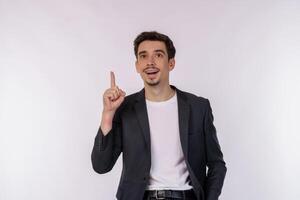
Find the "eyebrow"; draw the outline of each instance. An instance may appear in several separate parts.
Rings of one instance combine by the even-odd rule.
[[[164,54],[165,56],[166,54],[167,53],[163,50],[159,49],[153,51],[156,52],[160,52]],[[137,54],[140,55],[148,52],[144,50],[145,51],[141,51]]]
[[[137,54],[140,55],[146,53],[146,51],[141,51]]]
[[[155,50],[155,52],[160,52],[164,54],[165,55],[166,54],[164,50],[158,49],[159,50]]]

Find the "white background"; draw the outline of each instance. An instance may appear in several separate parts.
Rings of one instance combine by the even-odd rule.
[[[300,98],[300,2],[295,0],[277,1],[230,1],[132,1],[68,0],[26,1],[0,0],[0,200],[63,200],[67,199],[78,200],[107,200],[114,199],[121,171],[121,158],[110,173],[102,175],[95,173],[92,169],[90,158],[93,143],[101,118],[103,92],[109,85],[109,71],[113,70],[116,75],[117,84],[129,94],[140,90],[144,86],[134,67],[133,39],[142,31],[157,30],[170,36],[177,49],[175,70],[171,72],[171,83],[182,89],[210,99],[220,142],[228,170],[220,200],[300,200],[299,180],[300,176],[300,130],[299,126]]]

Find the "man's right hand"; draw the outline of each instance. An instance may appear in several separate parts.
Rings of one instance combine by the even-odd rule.
[[[103,103],[104,109],[103,107],[103,112],[110,112],[114,113],[119,106],[120,106],[123,101],[125,97],[125,92],[116,86],[114,72],[110,72],[111,80],[111,87],[104,92],[103,99]]]
[[[118,87],[115,82],[115,76],[113,72],[110,72],[111,80],[111,87],[104,92],[103,97],[103,110],[102,115],[101,128],[104,135],[105,135],[111,130],[112,126],[112,122],[115,112],[120,105],[121,105],[125,98],[125,92]]]

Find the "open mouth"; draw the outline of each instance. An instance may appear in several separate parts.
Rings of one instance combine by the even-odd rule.
[[[154,72],[154,70],[152,71],[148,70],[150,71],[145,71],[145,73],[146,73],[148,78],[153,79],[155,79],[157,74],[158,74],[159,70],[155,70]]]
[[[147,75],[154,75],[158,73],[159,71],[159,69],[153,68],[149,68],[151,69],[146,69],[145,72]]]
[[[159,72],[157,71],[155,72],[146,72],[146,74],[151,75],[157,74]]]

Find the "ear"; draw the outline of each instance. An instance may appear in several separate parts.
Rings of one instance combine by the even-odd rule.
[[[174,69],[175,65],[175,59],[173,58],[172,57],[169,61],[169,71],[172,71]]]

